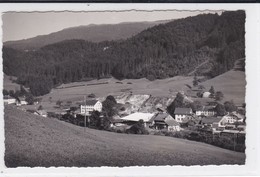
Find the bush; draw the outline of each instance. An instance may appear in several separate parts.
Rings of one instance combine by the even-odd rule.
[[[149,74],[146,78],[150,81],[153,81],[157,78],[155,76],[150,74],[150,76]]]
[[[88,98],[95,98],[96,97],[95,94],[92,93],[88,95]]]

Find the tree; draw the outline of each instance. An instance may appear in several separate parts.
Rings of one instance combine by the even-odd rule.
[[[9,95],[9,92],[7,90],[3,89],[3,94],[4,96]]]
[[[18,96],[24,96],[28,93],[27,92],[21,84],[20,87],[20,95]]]
[[[107,96],[107,97],[105,101],[103,101],[102,105],[102,109],[104,110],[102,110],[107,117],[111,117],[117,113],[117,112],[114,108],[117,103],[115,99],[112,95],[111,95]]]
[[[202,85],[198,85],[198,89],[203,90],[206,88]]]
[[[31,93],[27,93],[25,96],[25,101],[30,105],[34,104],[34,98],[32,94]]]
[[[93,111],[90,117],[89,116],[90,122],[90,126],[94,128],[99,128],[101,123],[100,116],[100,112],[97,111]]]
[[[95,94],[92,93],[87,96],[90,98],[95,98],[96,97]]]
[[[217,101],[221,101],[223,99],[224,95],[221,91],[217,91],[215,95],[215,100]]]
[[[211,86],[211,88],[209,90],[210,94],[211,92],[210,97],[213,98],[215,97],[215,90],[213,86]]]
[[[203,96],[203,91],[199,91],[196,93],[197,97],[202,98]]]
[[[234,103],[232,99],[231,101],[227,101],[224,103],[225,109],[227,112],[232,112],[237,110],[237,108]]]
[[[215,108],[215,112],[216,111],[218,116],[224,116],[225,114],[225,109],[224,105],[220,104],[219,102]]]
[[[37,110],[43,110],[43,107],[44,106],[40,105]]]
[[[190,107],[191,107],[194,113],[196,111],[202,109],[203,106],[202,106],[201,102],[197,101],[193,101],[195,102],[190,103]]]
[[[131,126],[131,128],[127,130],[127,133],[138,134],[146,134],[146,131],[144,126],[144,122],[141,118],[137,123]]]
[[[197,76],[194,76],[193,81],[193,86],[198,86],[198,82],[199,84]]]
[[[213,86],[211,86],[211,89],[210,87],[209,91],[213,96],[215,94],[215,90]]]
[[[15,97],[15,93],[14,90],[9,90],[9,95],[13,97]]]
[[[56,103],[57,106],[61,106],[62,102],[61,100],[57,100]]]
[[[110,95],[108,96],[107,96],[106,100],[108,100],[112,102],[113,104],[117,104],[116,99],[115,100],[114,96]]]
[[[167,108],[168,113],[172,116],[174,116],[174,112],[176,107],[183,107],[184,105],[184,98],[182,94],[178,92],[175,99],[174,100]]]

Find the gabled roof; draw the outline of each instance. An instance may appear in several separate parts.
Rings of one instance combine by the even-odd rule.
[[[202,108],[197,110],[198,111],[215,111],[214,108],[214,106],[203,106]]]
[[[237,117],[239,119],[244,119],[245,117],[245,116],[234,111],[234,112],[231,113],[231,115],[233,115]]]
[[[157,115],[156,113],[154,120],[157,121],[164,121],[165,119],[168,115],[167,113],[158,113]]]
[[[192,113],[192,109],[190,108],[175,108],[175,110],[174,114],[177,114],[188,115]]]
[[[85,103],[87,106],[93,106],[99,101],[97,100],[86,100]],[[84,102],[82,104],[84,107]]]
[[[220,117],[205,117],[207,118],[202,118],[201,121],[202,124],[212,124],[216,122],[216,123],[220,122],[222,118]]]
[[[5,94],[4,99],[16,99],[8,95],[6,95]]]
[[[168,126],[180,126],[180,124],[176,121],[173,119],[166,119],[165,122]]]
[[[17,98],[21,101],[25,101],[25,97],[19,97]]]
[[[162,112],[164,113],[160,112],[158,113],[157,113],[147,122],[160,121],[165,121],[165,119],[169,116],[173,119],[168,113]]]

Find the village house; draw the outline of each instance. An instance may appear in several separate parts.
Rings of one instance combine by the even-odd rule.
[[[222,120],[221,120],[223,124],[234,124],[236,122],[243,122],[245,117],[242,115],[235,112],[231,112],[233,113],[228,113],[227,115],[223,116]]]
[[[196,115],[199,116],[212,116],[216,115],[216,110],[215,112],[214,107],[210,106],[203,106],[201,109],[197,110],[196,111]]]
[[[167,129],[169,131],[180,131],[180,125],[172,116],[167,113],[163,112],[162,112],[155,114],[149,121],[151,129],[152,128],[153,128],[157,130]]]
[[[210,92],[204,92],[202,95],[203,98],[209,98],[211,94]]]
[[[4,98],[4,102],[5,106],[7,104],[15,104],[16,103],[16,99],[8,95],[5,95]]]
[[[94,111],[96,111],[101,112],[102,110],[102,103],[100,101],[96,100],[87,100],[82,104],[80,106],[80,113],[83,115],[89,115]]]
[[[175,113],[175,119],[176,121],[181,123],[181,121],[182,123],[184,119],[189,116],[192,115],[192,109],[190,108],[175,108],[174,115]]]
[[[23,105],[27,105],[28,103],[25,99],[25,97],[18,97],[20,98],[16,99],[16,105],[19,106]]]
[[[223,127],[223,125],[221,121],[222,119],[221,117],[217,117],[214,116],[210,117],[205,117],[201,119],[200,124],[204,126],[213,127],[214,124],[214,128],[221,127]]]

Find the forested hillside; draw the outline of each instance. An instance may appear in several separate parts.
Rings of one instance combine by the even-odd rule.
[[[63,41],[63,40],[80,39],[89,41],[94,42],[108,41],[115,40],[121,40],[129,38],[150,27],[157,25],[161,23],[165,23],[168,21],[157,21],[153,22],[134,22],[114,24],[108,24],[96,25],[92,24],[85,26],[81,26],[69,28],[64,29],[60,31],[45,35],[42,35],[27,39],[15,41],[9,41],[4,43],[5,46],[19,50],[35,50],[40,48],[44,46]]]
[[[85,78],[98,78],[112,76],[119,79],[128,78],[141,78],[145,77],[151,80],[172,77],[178,75],[185,75],[193,71],[195,67],[206,61],[208,70],[199,70],[194,73],[214,77],[231,69],[236,59],[243,58],[245,54],[245,40],[244,36],[245,32],[245,11],[237,11],[233,12],[225,12],[221,15],[215,14],[208,14],[176,20],[168,23],[159,25],[145,30],[133,37],[123,41],[115,41],[95,43],[82,40],[68,40],[46,46],[36,51],[20,52],[10,48],[3,47],[3,56],[4,74],[17,76],[19,83],[29,86],[34,95],[40,95],[48,93],[53,86],[65,83],[81,80]]]

